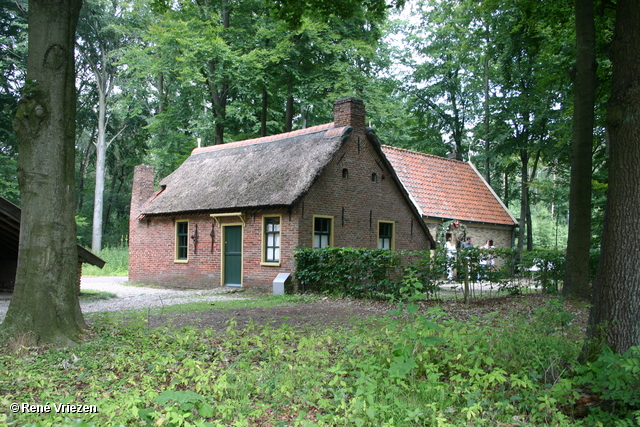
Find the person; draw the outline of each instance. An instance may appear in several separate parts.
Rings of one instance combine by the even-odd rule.
[[[468,248],[473,247],[472,238],[473,237],[467,237],[465,243],[464,241],[461,245],[461,249],[465,249]]]
[[[484,278],[488,278],[487,277],[486,271],[493,267],[495,265],[495,261],[491,253],[488,253],[482,257],[480,261],[483,270],[485,270]],[[493,246],[493,240],[488,238],[485,245],[481,249],[489,250],[490,249],[495,249],[495,246]]]
[[[453,280],[453,264],[454,264],[453,260],[455,257],[457,250],[455,243],[454,244],[452,240],[449,236],[445,245],[447,261],[448,280]]]

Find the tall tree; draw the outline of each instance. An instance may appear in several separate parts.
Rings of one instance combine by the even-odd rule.
[[[22,209],[18,264],[14,293],[2,329],[11,336],[22,336],[34,344],[49,343],[65,346],[75,342],[86,326],[79,305],[77,293],[77,266],[78,258],[74,212],[74,166],[75,114],[76,104],[74,51],[76,26],[81,6],[81,0],[29,0],[28,21],[29,30],[27,75],[14,123],[14,128],[18,139],[19,161],[18,175],[22,199]]]
[[[505,155],[513,155],[519,157],[520,175],[520,225],[517,248],[522,252],[525,241],[527,250],[533,249],[530,183],[535,177],[537,170],[543,161],[545,153],[554,145],[553,130],[561,120],[563,100],[568,88],[567,79],[556,71],[558,67],[568,69],[567,58],[564,54],[569,26],[570,11],[564,3],[549,4],[533,1],[503,0],[488,1],[484,3],[491,8],[491,26],[495,53],[499,60],[500,70],[498,89],[501,95],[497,100],[496,117],[510,128],[510,135],[505,135],[504,142],[495,150]]]
[[[477,106],[481,106],[482,82],[482,69],[475,64],[484,64],[483,54],[484,36],[483,24],[478,18],[477,3],[464,0],[442,2],[435,0],[425,0],[418,3],[421,20],[408,39],[410,44],[423,59],[421,64],[414,64],[415,70],[413,77],[418,87],[415,91],[420,112],[428,117],[436,125],[440,132],[445,132],[453,143],[452,152],[463,158],[463,143],[469,143],[470,126],[479,114]]]
[[[593,304],[589,319],[588,332],[590,353],[598,352],[602,343],[621,353],[640,343],[640,241],[636,236],[640,225],[640,219],[637,214],[640,210],[640,125],[640,9],[635,0],[618,0],[614,36],[610,49],[610,53],[613,69],[611,95],[608,106],[607,120],[610,137],[609,154],[609,182],[600,259],[593,295]]]
[[[94,207],[92,227],[92,251],[101,252],[102,244],[106,157],[108,148],[124,129],[120,129],[108,139],[109,104],[111,93],[114,88],[118,69],[117,64],[117,57],[113,54],[125,40],[124,34],[117,30],[116,21],[120,13],[118,1],[108,1],[90,0],[84,7],[78,24],[78,49],[81,54],[83,61],[87,66],[95,81],[95,89],[98,95],[97,116],[97,137],[95,142],[96,162],[94,197]]]
[[[574,110],[569,203],[569,230],[566,257],[566,267],[562,292],[565,297],[584,299],[590,299],[589,277],[589,261],[591,230],[591,180],[594,114],[596,91],[596,41],[594,7],[593,0],[575,0],[577,61],[574,82]]]

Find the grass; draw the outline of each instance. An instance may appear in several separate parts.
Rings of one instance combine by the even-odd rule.
[[[115,294],[108,292],[93,290],[82,290],[79,296],[81,302],[85,301],[87,302],[92,301],[105,300],[109,299],[116,298]]]
[[[154,311],[161,311],[166,314],[171,313],[192,312],[197,311],[210,310],[213,304],[216,310],[223,311],[231,311],[236,309],[249,308],[270,308],[282,305],[297,304],[312,302],[321,298],[315,295],[280,295],[252,296],[244,297],[237,294],[233,297],[238,299],[222,301],[208,302],[194,302],[182,304],[175,304],[158,309]]]
[[[241,294],[234,294],[235,299],[231,300],[192,302],[181,304],[175,304],[143,310],[146,315],[184,313],[211,310],[212,305],[219,311],[230,311],[238,309],[251,308],[270,308],[285,305],[298,304],[302,304],[319,300],[321,296],[309,294],[303,295],[269,295],[257,294],[244,296]],[[111,293],[91,290],[83,290],[80,296],[81,300],[94,300],[114,298],[117,295]],[[141,310],[127,310],[108,314],[111,318],[118,321],[141,312]]]
[[[175,330],[165,328],[151,329],[145,325],[145,311],[124,321],[116,312],[93,315],[94,329],[87,341],[71,349],[61,349],[4,347],[0,353],[1,390],[0,424],[11,426],[135,426],[339,426],[553,426],[598,425],[598,418],[575,419],[572,410],[579,389],[585,390],[576,370],[576,359],[582,343],[582,333],[571,323],[572,315],[554,298],[542,309],[489,315],[463,322],[447,319],[439,307],[420,314],[410,303],[387,319],[364,318],[340,329],[295,330],[286,325],[276,328],[252,324],[240,329],[231,320],[225,333],[186,328]],[[215,303],[220,309],[305,303],[305,297],[258,297],[248,300]],[[30,413],[8,411],[11,403],[23,403],[53,407],[50,412]],[[599,425],[637,425],[618,405],[618,412]],[[53,404],[95,405],[85,408],[95,412],[79,414],[55,412]]]
[[[128,247],[124,246],[117,247],[106,247],[97,255],[107,262],[102,269],[89,264],[83,264],[83,276],[91,277],[94,276],[128,276],[128,262],[129,256],[128,251]]]

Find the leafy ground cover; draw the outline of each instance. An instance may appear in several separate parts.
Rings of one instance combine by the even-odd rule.
[[[587,309],[548,295],[529,295],[473,300],[468,306],[457,301],[426,302],[420,301],[394,305],[345,299],[285,297],[279,306],[271,296],[264,306],[248,300],[249,306],[218,304],[192,312],[181,310],[146,313],[101,313],[89,317],[92,328],[84,343],[70,349],[24,348],[15,342],[2,348],[0,355],[0,424],[47,426],[314,426],[502,426],[639,425],[639,352],[622,357],[608,352],[595,363],[581,366],[575,362],[581,348]],[[11,403],[38,405],[12,412]],[[88,413],[69,413],[80,408]]]

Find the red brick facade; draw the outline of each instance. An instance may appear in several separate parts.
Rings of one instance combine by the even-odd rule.
[[[270,290],[277,273],[294,271],[293,251],[298,247],[313,247],[314,216],[332,217],[333,246],[342,247],[378,248],[379,221],[391,222],[394,228],[393,247],[398,250],[430,249],[432,241],[421,218],[404,193],[381,150],[365,135],[363,103],[348,97],[345,102],[337,101],[335,126],[349,126],[354,129],[347,140],[329,162],[308,191],[292,206],[281,208],[259,208],[241,212],[242,216],[219,216],[214,218],[208,213],[189,214],[155,215],[140,218],[140,212],[146,201],[153,197],[153,170],[146,166],[136,167],[131,206],[129,279],[134,282],[189,288],[210,288],[222,285],[223,260],[223,228],[233,224],[242,226],[242,286]],[[280,217],[280,263],[264,263],[264,241],[263,217]],[[188,259],[176,261],[176,225],[177,221],[188,221]],[[239,213],[233,209],[228,213]]]

